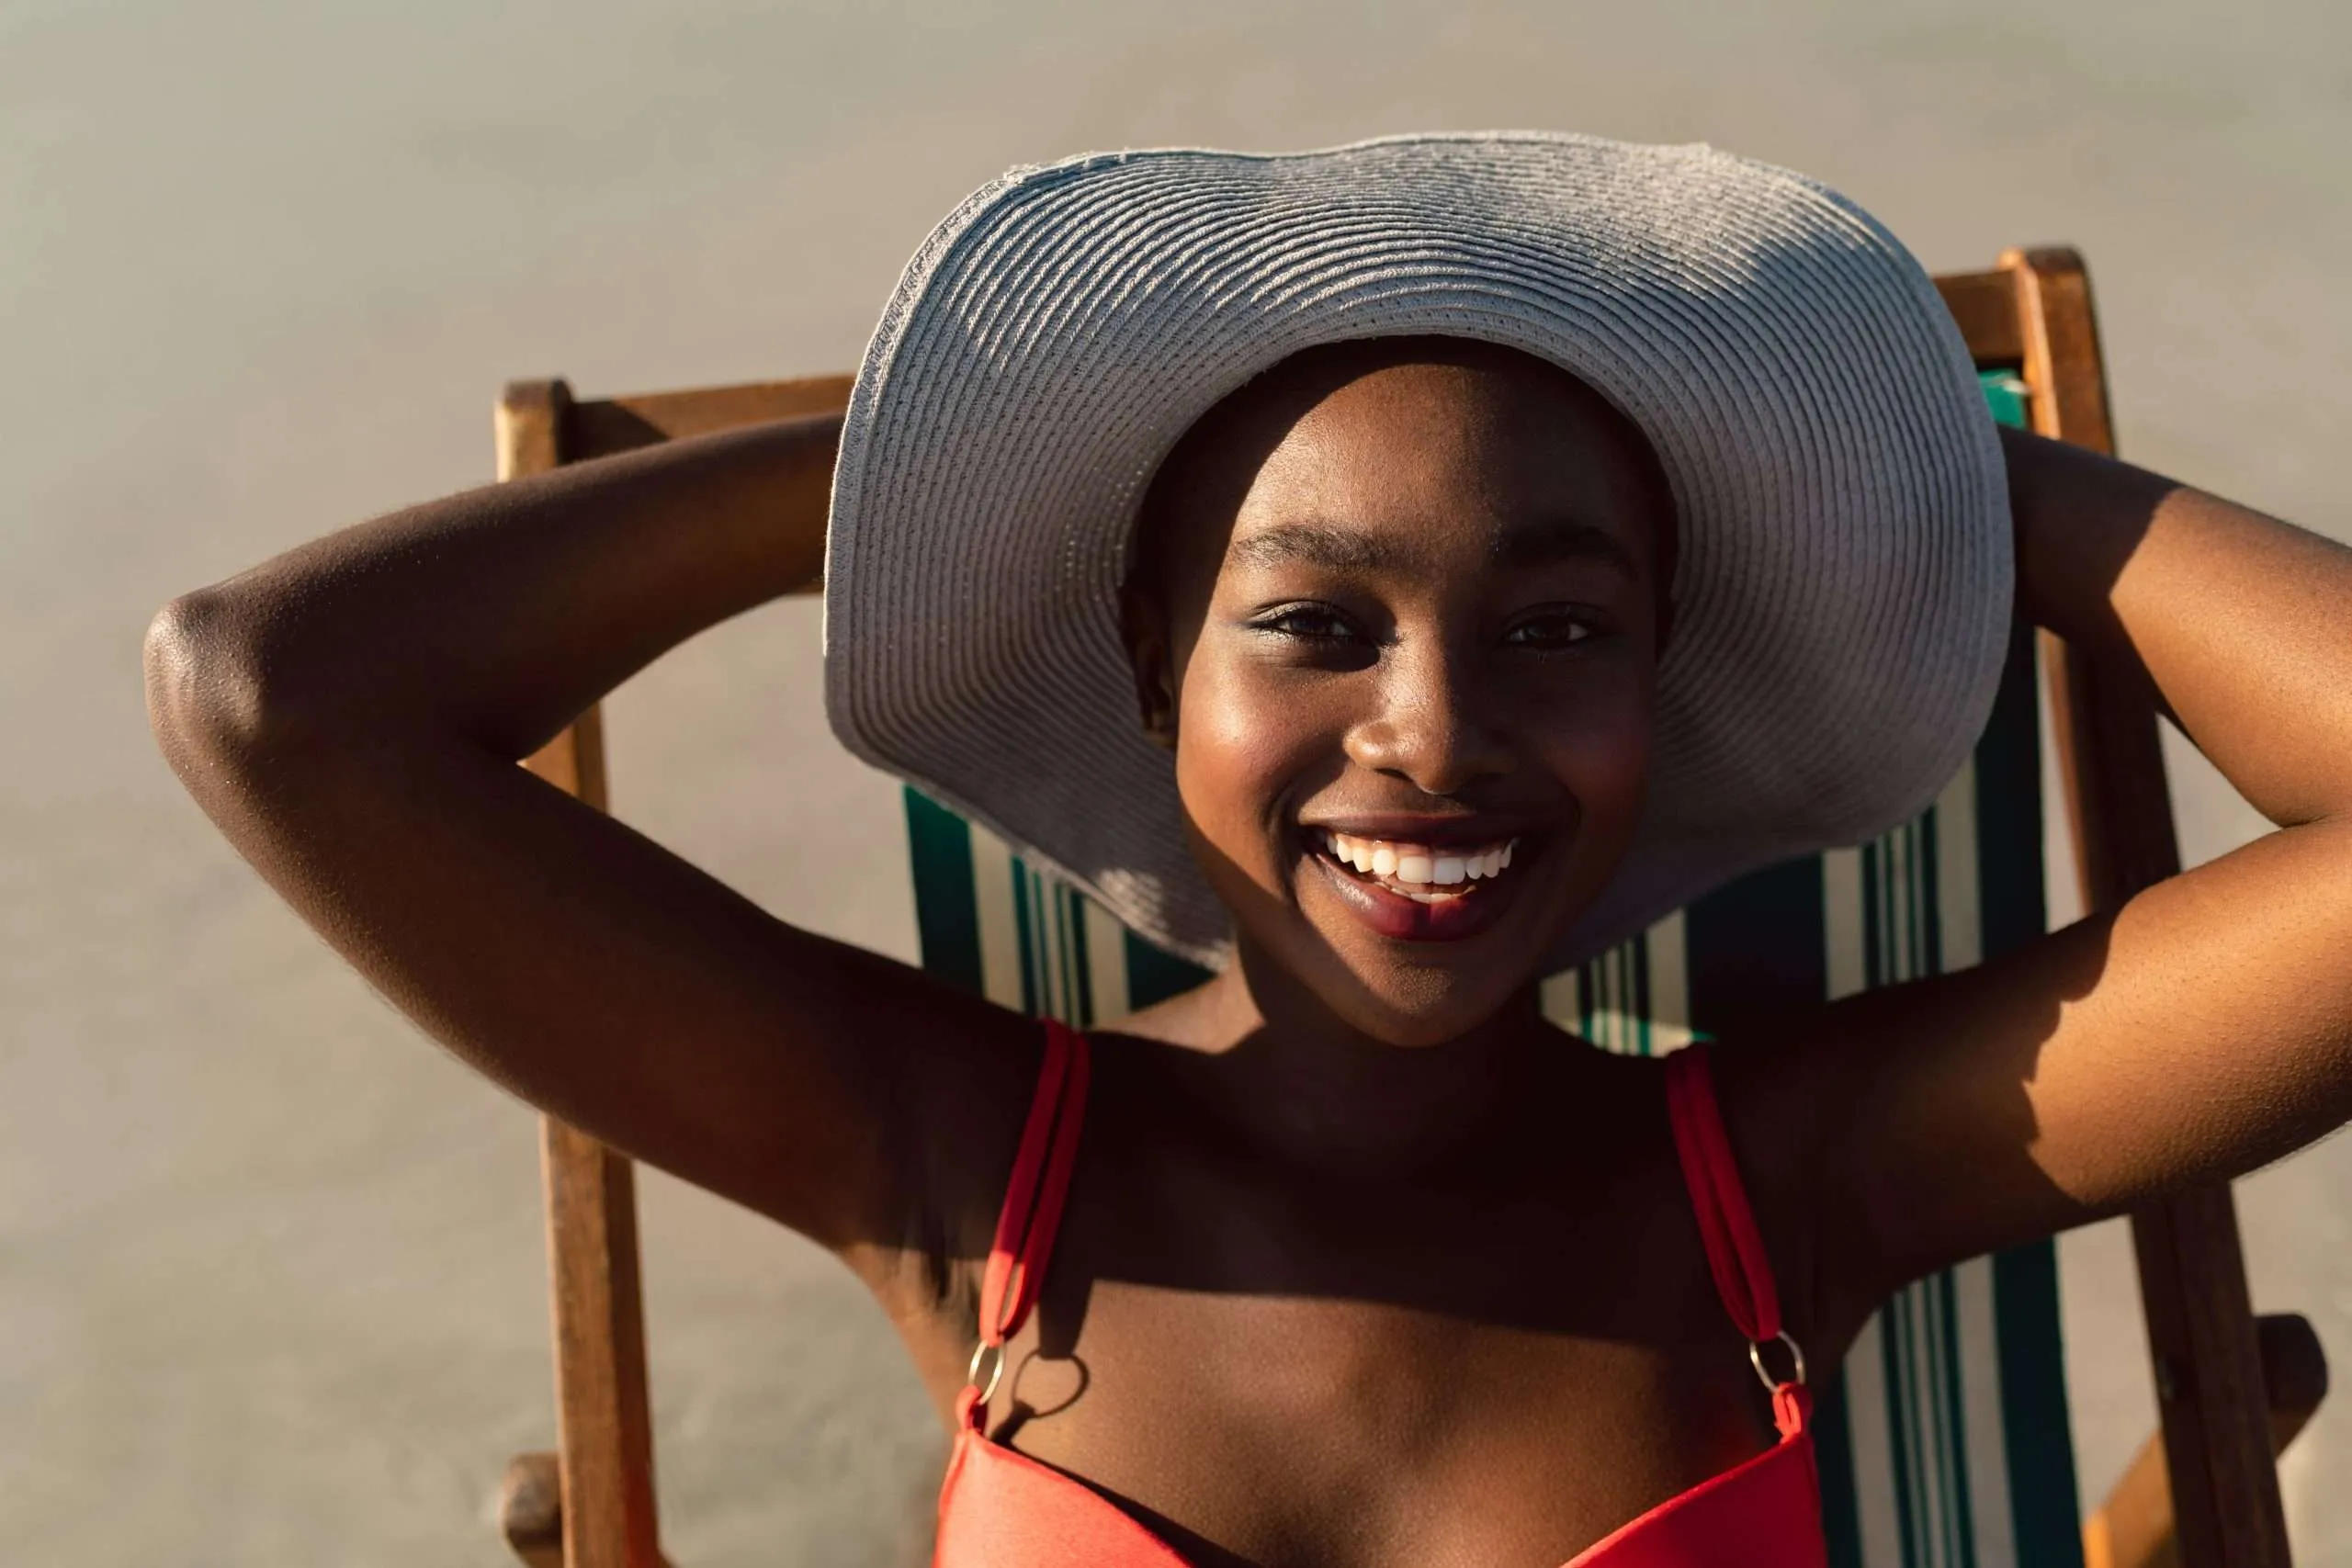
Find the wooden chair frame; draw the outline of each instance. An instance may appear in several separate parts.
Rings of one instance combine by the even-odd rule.
[[[2090,1568],[2144,1568],[2174,1544],[2182,1568],[2286,1568],[2290,1562],[2274,1455],[2324,1388],[2324,1365],[2307,1323],[2252,1316],[2231,1189],[2225,1183],[2185,1193],[2131,1216],[2163,1429],[2085,1532]],[[660,1568],[631,1162],[582,1133],[546,1116],[541,1128],[551,1272],[560,1456],[523,1455],[510,1467],[501,1512],[509,1541],[533,1568]],[[2101,912],[2180,869],[2155,716],[2142,696],[2045,631],[2040,651],[2085,908]],[[2071,249],[2009,250],[1995,270],[1939,276],[1938,285],[1978,365],[2018,369],[2034,431],[2111,454],[2114,435],[2086,267]],[[495,411],[500,479],[512,479],[685,435],[842,410],[851,379],[838,376],[576,402],[560,379],[508,386]],[[601,809],[606,807],[601,718],[594,707],[525,765]],[[785,525],[820,536],[827,519],[814,511]]]

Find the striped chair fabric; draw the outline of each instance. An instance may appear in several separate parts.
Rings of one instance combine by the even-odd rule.
[[[2019,626],[1991,720],[1972,758],[1928,811],[1877,840],[1765,868],[1658,921],[1641,937],[1543,984],[1545,1013],[1601,1047],[1663,1055],[1694,1039],[1736,1032],[1747,1021],[1891,982],[1964,967],[2031,939],[2044,929],[2041,784],[2033,641]],[[2054,1246],[2044,1242],[1974,1260],[1906,1288],[1876,1316],[1823,1390],[1818,1431],[1832,1559],[1841,1568],[2077,1568],[2082,1560],[2062,1354]],[[993,836],[910,789],[906,801],[923,965],[1008,1006],[1086,1026],[1107,1022],[1199,982],[1204,973],[1142,942],[1085,897],[1031,870]],[[1996,418],[2021,424],[2024,387],[2010,376],[1988,371],[1982,379]]]

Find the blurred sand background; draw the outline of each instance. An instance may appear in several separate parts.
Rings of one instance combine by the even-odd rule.
[[[849,368],[903,259],[939,214],[1003,165],[1101,146],[1190,142],[1282,149],[1426,127],[1539,126],[1715,143],[1820,174],[1883,214],[1932,268],[1986,265],[2006,243],[2070,240],[2093,258],[2126,453],[2325,531],[2352,537],[2341,461],[2352,361],[2352,9],[2335,0],[1710,4],[295,4],[288,0],[0,0],[0,1561],[81,1567],[502,1563],[487,1503],[506,1456],[553,1439],[533,1117],[426,1045],[286,913],[183,798],[148,741],[140,698],[138,637],[160,602],[334,525],[490,477],[490,398],[506,378],[561,372],[590,394]],[[670,1553],[680,1565],[902,1563],[920,1552],[940,1445],[876,1313],[833,1265],[775,1228],[657,1175],[642,1181],[661,1497]],[[729,625],[655,668],[611,705],[620,812],[791,919],[904,955],[914,948],[894,787],[843,757],[820,721],[815,609],[801,604]],[[2352,1365],[2352,1143],[2339,1139],[2243,1185],[2257,1306],[2312,1314],[2340,1369]],[[2086,1495],[2100,1495],[2154,1418],[2124,1237],[2110,1224],[2064,1242],[2074,1411]],[[2352,1563],[2352,1390],[2341,1390],[2285,1466],[2292,1528],[2304,1562]],[[2183,833],[2194,859],[2222,852],[2263,826],[2192,758],[2175,758]]]

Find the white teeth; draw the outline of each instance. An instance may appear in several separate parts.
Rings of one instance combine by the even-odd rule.
[[[1492,878],[1511,864],[1517,840],[1508,840],[1475,853],[1444,852],[1435,848],[1359,838],[1325,829],[1320,834],[1325,848],[1334,860],[1362,874],[1406,884],[1452,888],[1464,883]],[[1425,902],[1442,901],[1461,896],[1457,893],[1415,892],[1408,894]]]

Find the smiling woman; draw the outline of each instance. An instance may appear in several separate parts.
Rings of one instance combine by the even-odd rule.
[[[1994,428],[1934,288],[1882,227],[1814,182],[1718,152],[1538,136],[1407,138],[1310,154],[1123,153],[1013,172],[954,212],[907,270],[843,416],[702,436],[428,503],[320,540],[166,607],[147,644],[154,728],[188,789],[296,908],[433,1036],[534,1105],[830,1246],[888,1313],[957,1444],[942,1497],[940,1561],[962,1568],[1047,1564],[1817,1568],[1826,1560],[1804,1367],[1837,1364],[1876,1304],[1926,1272],[2271,1159],[2352,1113],[2352,553],[2147,472]],[[1761,1021],[1661,1063],[1592,1051],[1543,1020],[1537,981],[1751,866],[1882,832],[1935,796],[1973,748],[2019,614],[2140,681],[2282,832],[1979,965]],[[774,520],[829,484],[827,676],[832,722],[852,748],[970,813],[1159,944],[1219,965],[1212,979],[1088,1038],[778,922],[673,855],[514,767],[604,693],[678,641],[811,575]],[[1080,1372],[1042,1406],[1020,1369],[1058,1361]]]
[[[1673,504],[1655,454],[1632,423],[1567,372],[1516,350],[1460,340],[1377,337],[1306,351],[1258,377],[1196,423],[1160,468],[1142,504],[1123,619],[1147,733],[1172,750],[1196,856],[1235,920],[1244,962],[1264,960],[1263,987],[1297,976],[1360,1030],[1403,1043],[1456,1039],[1522,989],[1623,858],[1640,813],[1653,736],[1655,678],[1673,556]],[[1403,966],[1374,956],[1391,940],[1426,945]],[[1489,881],[1507,853],[1519,874]]]

